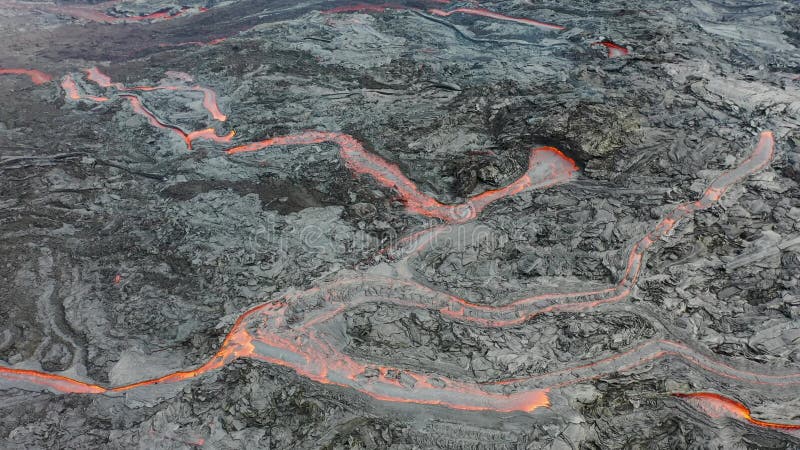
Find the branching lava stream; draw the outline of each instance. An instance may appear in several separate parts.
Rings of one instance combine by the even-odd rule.
[[[662,337],[650,339],[616,354],[536,375],[483,382],[465,381],[440,375],[361,361],[346,354],[344,313],[362,304],[385,304],[434,311],[450,320],[491,328],[520,326],[540,314],[584,311],[629,299],[636,287],[648,252],[655,243],[669,238],[681,221],[716,204],[730,187],[769,165],[775,153],[773,134],[765,130],[748,158],[714,178],[698,199],[677,205],[631,246],[624,269],[614,285],[601,289],[556,292],[523,297],[498,306],[476,303],[415,281],[408,261],[432,244],[435,236],[448,231],[440,225],[416,233],[400,242],[408,256],[394,263],[393,277],[362,274],[338,279],[301,292],[283,295],[247,310],[239,316],[214,355],[199,367],[119,386],[106,387],[57,374],[22,368],[0,366],[0,379],[43,386],[58,392],[109,395],[155,385],[186,381],[221,368],[238,359],[253,359],[289,368],[301,376],[320,383],[352,389],[380,401],[434,405],[469,411],[530,412],[550,405],[554,391],[668,358],[680,360],[697,370],[740,384],[775,387],[800,386],[800,373],[766,374],[734,367],[684,343]],[[396,192],[408,213],[455,225],[469,223],[495,202],[531,190],[548,188],[573,180],[579,171],[573,160],[551,146],[530,149],[527,169],[509,185],[474,195],[457,204],[447,204],[422,191],[399,167],[368,151],[355,137],[340,132],[311,130],[230,147],[225,151],[228,156],[316,144],[336,145],[340,159],[354,175],[365,176],[386,189]],[[163,119],[145,104],[146,92],[188,92],[202,97],[201,105],[212,121],[223,123],[229,118],[219,107],[216,91],[196,83],[190,75],[180,72],[166,72],[166,79],[153,86],[125,86],[92,66],[81,73],[62,76],[60,85],[69,101],[102,103],[124,98],[135,113],[145,118],[150,126],[178,135],[191,151],[194,141],[201,139],[217,143],[232,143],[235,131],[219,136],[214,127],[187,131]],[[138,16],[113,16],[112,1],[93,6],[76,6],[0,0],[0,5],[15,9],[35,9],[80,19],[108,23],[123,23],[172,19],[186,14],[206,12],[206,8],[162,9]],[[532,26],[558,32],[566,27],[532,19],[510,16],[475,6],[443,9],[387,3],[340,6],[321,13],[380,12],[391,9],[429,13],[428,20],[464,14]],[[671,393],[713,418],[729,417],[756,426],[788,432],[800,431],[800,425],[753,419],[750,409],[738,401],[713,392]],[[0,75],[25,75],[36,85],[51,81],[53,76],[34,69],[0,68]],[[607,39],[593,44],[605,47],[609,58],[626,56],[628,49]],[[162,46],[214,45],[226,38],[207,41],[189,41]],[[450,5],[448,0],[429,0],[415,5]]]
[[[110,89],[120,98],[128,100],[134,113],[144,116],[150,125],[157,128],[171,131],[179,136],[185,143],[188,149],[192,149],[194,140],[203,139],[218,143],[229,143],[235,135],[235,130],[219,137],[214,128],[209,128],[187,132],[176,126],[168,124],[160,119],[142,103],[141,99],[132,92],[169,91],[181,91],[198,92],[203,95],[202,105],[215,121],[225,122],[227,117],[220,109],[217,103],[217,95],[213,90],[196,84],[189,86],[185,86],[174,84],[165,84],[154,86],[144,86],[126,87],[123,83],[113,82],[109,76],[103,73],[96,67],[84,70],[88,79],[103,88]],[[72,75],[65,75],[61,85],[68,97],[73,100],[87,100],[95,102],[105,102],[111,99],[105,96],[97,96],[81,93],[75,80]],[[184,82],[193,82],[192,78],[186,73],[167,73]]]
[[[436,375],[357,361],[337,347],[343,326],[338,319],[344,311],[364,303],[391,303],[407,307],[437,310],[453,319],[490,327],[505,327],[520,324],[539,313],[583,310],[627,298],[636,283],[646,250],[655,242],[668,236],[680,220],[717,202],[730,186],[767,165],[774,155],[774,141],[771,132],[764,132],[751,155],[737,167],[716,177],[697,201],[680,204],[632,248],[624,273],[616,287],[594,291],[546,294],[520,299],[504,306],[479,305],[409,280],[365,275],[336,281],[295,294],[286,295],[248,310],[237,319],[216,354],[200,367],[126,385],[107,388],[61,376],[38,371],[0,367],[0,377],[42,385],[57,391],[89,394],[121,392],[156,384],[184,381],[218,369],[239,358],[251,358],[290,368],[300,375],[321,383],[351,388],[382,401],[439,405],[461,410],[528,411],[550,406],[550,391],[618,372],[623,372],[661,358],[679,358],[700,370],[741,383],[776,386],[800,386],[800,374],[769,375],[742,370],[713,359],[679,342],[662,339],[648,341],[630,350],[592,362],[530,377],[483,383],[467,382]],[[229,149],[228,155],[258,151],[276,146],[303,145],[331,142],[339,146],[339,155],[353,173],[368,175],[379,183],[398,192],[409,212],[460,224],[474,218],[493,201],[530,189],[547,187],[571,179],[576,169],[573,162],[555,149],[547,147],[532,150],[529,169],[516,181],[504,188],[474,196],[461,205],[445,205],[422,193],[397,167],[366,151],[356,139],[341,133],[311,131],[293,135],[277,137]],[[725,411],[754,425],[785,430],[795,430],[799,425],[781,424],[753,419],[745,405],[715,394],[675,394],[690,400],[708,412]]]
[[[351,136],[339,133],[309,131],[301,134],[277,137],[229,149],[226,153],[231,154],[256,151],[274,146],[303,145],[331,142],[339,146],[339,155],[350,170],[356,173],[368,175],[383,186],[396,190],[409,212],[443,220],[447,222],[459,223],[474,219],[486,206],[499,199],[531,189],[546,187],[569,180],[577,169],[574,162],[553,147],[543,147],[531,150],[529,161],[529,168],[518,180],[503,188],[484,192],[469,199],[465,203],[458,205],[446,205],[421,192],[413,182],[403,175],[397,166],[367,152],[359,142]]]
[[[0,75],[25,75],[29,77],[34,84],[39,85],[46,83],[52,80],[52,76],[38,70],[32,69],[10,68],[0,68]]]
[[[751,424],[763,427],[787,431],[796,431],[800,430],[800,424],[788,424],[765,421],[753,418],[750,409],[740,402],[716,393],[706,392],[700,392],[696,393],[675,393],[674,396],[684,399],[713,418],[730,417],[747,422]]]

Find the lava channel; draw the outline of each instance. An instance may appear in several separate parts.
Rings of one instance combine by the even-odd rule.
[[[750,156],[734,169],[722,173],[712,181],[699,200],[678,205],[652,228],[646,235],[635,244],[629,254],[626,267],[623,275],[614,287],[597,290],[562,293],[544,294],[520,299],[507,305],[497,307],[475,304],[459,299],[439,311],[450,317],[462,318],[489,326],[507,326],[520,324],[538,314],[557,311],[581,311],[604,304],[621,301],[629,296],[638,280],[646,252],[657,241],[670,235],[679,222],[699,210],[707,209],[715,204],[729,187],[745,177],[766,167],[774,156],[774,139],[771,131],[761,133],[759,141]],[[586,300],[576,302],[560,303],[562,299],[582,297]]]
[[[83,99],[90,100],[94,102],[105,102],[109,100],[108,97],[88,95],[89,94],[82,94],[74,78],[68,74],[62,79],[61,86],[68,98],[77,101]]]
[[[113,82],[109,76],[102,73],[97,67],[93,67],[84,71],[87,75],[88,79],[96,83],[103,88],[113,88],[122,91],[154,91],[158,90],[177,91],[193,91],[203,93],[203,106],[210,114],[214,120],[223,122],[227,120],[227,116],[221,112],[218,105],[216,92],[209,88],[198,85],[188,86],[190,87],[175,85],[143,86],[127,87],[120,83]],[[193,81],[190,75],[183,73],[169,71],[167,74],[179,74],[176,78],[189,82]]]
[[[609,40],[598,41],[591,45],[600,45],[606,47],[607,53],[608,58],[612,58],[625,56],[629,54],[629,50],[625,47],[617,44]]]
[[[549,293],[523,298],[502,306],[491,306],[473,303],[449,294],[434,295],[424,307],[438,310],[446,316],[486,326],[511,326],[520,324],[539,314],[558,311],[577,312],[628,298],[637,282],[648,249],[656,242],[670,235],[680,221],[696,212],[713,206],[730,186],[747,176],[764,168],[774,157],[774,139],[771,132],[763,132],[751,155],[732,170],[724,172],[713,180],[697,201],[679,204],[634,245],[629,254],[624,272],[617,284],[610,288],[562,293]],[[504,188],[479,194],[458,205],[445,205],[419,191],[416,185],[402,174],[397,166],[367,152],[359,142],[349,135],[316,131],[273,138],[229,149],[228,154],[257,151],[274,146],[303,145],[332,142],[340,147],[340,155],[349,169],[356,173],[369,175],[382,185],[398,192],[408,211],[454,223],[462,223],[472,219],[488,204],[505,196],[517,194],[528,189],[545,187],[569,180],[577,169],[569,158],[551,148],[534,149],[531,153],[529,169],[521,178]],[[433,240],[427,239],[413,251],[418,252]],[[401,283],[415,283],[405,280]]]
[[[39,85],[47,83],[51,81],[53,77],[50,75],[41,71],[33,69],[9,68],[0,68],[0,75],[23,75],[28,76],[33,83]]]
[[[378,400],[437,405],[466,410],[529,411],[550,405],[547,392],[612,373],[622,372],[660,358],[678,357],[699,368],[714,374],[741,382],[763,385],[784,386],[800,384],[800,374],[770,375],[746,371],[715,361],[680,343],[666,340],[649,341],[635,348],[595,362],[525,378],[485,383],[470,383],[402,369],[358,362],[335,348],[336,334],[320,337],[316,329],[327,327],[330,320],[358,304],[368,302],[393,302],[400,305],[421,308],[438,307],[437,303],[451,303],[449,310],[469,305],[463,300],[410,281],[386,279],[383,283],[371,277],[334,281],[324,288],[316,288],[252,308],[239,317],[216,354],[206,363],[196,369],[176,372],[157,378],[112,388],[104,388],[57,375],[21,369],[1,368],[0,375],[13,380],[30,382],[64,392],[87,393],[119,392],[150,385],[188,380],[210,371],[218,369],[238,358],[252,358],[291,368],[299,374],[317,382],[353,388]],[[683,214],[693,208],[705,208],[716,202],[731,185],[768,164],[775,150],[771,132],[764,132],[752,154],[736,168],[717,177],[696,202],[679,206],[673,213]],[[385,161],[369,157],[352,137],[335,133],[312,132],[262,143],[238,151],[251,151],[277,144],[334,141],[346,150],[343,154],[355,157],[355,161],[382,162],[380,171],[368,163],[367,167],[381,175],[397,175]],[[659,231],[671,230],[681,217],[669,215],[655,227]],[[780,425],[753,419],[748,422],[761,426]],[[501,310],[506,307],[479,306],[479,310]],[[406,297],[408,286],[418,290],[417,295]],[[713,405],[737,405],[715,398]],[[460,315],[459,320],[475,321],[473,317]],[[597,306],[598,302],[588,302],[587,307]],[[489,324],[498,327],[512,322]],[[356,296],[353,286],[363,292]],[[554,295],[578,296],[584,293]],[[727,407],[740,412],[747,409]],[[627,273],[635,271],[629,267]]]
[[[302,133],[272,138],[228,149],[227,153],[231,155],[241,153],[258,151],[269,147],[295,145],[307,145],[328,142],[336,144],[339,148],[339,156],[351,171],[358,174],[368,175],[385,187],[395,190],[409,212],[433,218],[437,218],[450,223],[461,223],[474,219],[486,206],[502,198],[520,193],[527,190],[547,187],[570,180],[577,170],[575,162],[553,147],[542,147],[531,150],[528,170],[518,179],[504,188],[487,191],[469,198],[466,202],[459,204],[444,204],[419,190],[416,184],[405,176],[397,166],[365,150],[361,143],[351,136],[345,134],[333,132],[307,131]]]
[[[785,431],[796,431],[800,430],[800,424],[790,424],[765,421],[753,418],[750,409],[740,402],[716,393],[706,392],[698,392],[696,393],[675,393],[674,396],[684,399],[690,404],[710,417],[716,419],[728,417],[749,423],[757,426]]]
[[[135,113],[144,116],[149,124],[157,128],[170,131],[178,135],[185,143],[190,151],[193,147],[193,141],[200,139],[208,140],[219,143],[229,143],[235,135],[235,131],[231,131],[227,134],[222,136],[217,135],[214,128],[209,128],[188,132],[176,126],[168,124],[160,119],[142,103],[141,99],[131,92],[144,92],[161,90],[166,91],[188,91],[199,92],[203,94],[202,105],[214,120],[222,122],[227,121],[227,116],[220,111],[217,101],[217,95],[212,89],[197,85],[188,86],[174,85],[143,86],[127,87],[123,83],[114,82],[97,68],[93,67],[84,71],[89,80],[106,89],[113,89],[118,97],[127,100]],[[78,101],[83,99],[95,102],[103,102],[108,101],[110,97],[96,96],[81,93],[72,75],[66,75],[62,82],[62,86],[68,98]],[[183,81],[193,81],[189,75],[181,72],[168,72],[171,76]]]

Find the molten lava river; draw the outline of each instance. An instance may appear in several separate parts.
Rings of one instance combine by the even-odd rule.
[[[56,23],[52,36],[95,35],[126,51],[112,55],[151,55],[129,61],[72,54],[68,61],[36,61],[0,68],[3,96],[28,103],[33,113],[3,112],[1,144],[63,133],[56,153],[3,156],[0,165],[20,188],[17,201],[4,199],[4,239],[22,236],[43,221],[59,222],[60,232],[26,244],[36,263],[9,257],[6,296],[36,296],[34,312],[50,331],[36,332],[27,324],[5,324],[0,335],[0,386],[7,392],[42,392],[110,399],[168,397],[214,379],[220,384],[244,362],[280,368],[317,389],[336,391],[337,402],[355,401],[376,416],[383,407],[432,416],[491,433],[485,417],[602,422],[610,407],[591,406],[615,396],[638,407],[666,405],[673,428],[658,425],[662,438],[692,431],[696,446],[704,428],[750,430],[789,441],[800,437],[800,379],[796,295],[797,273],[783,272],[782,290],[756,274],[794,264],[799,205],[791,186],[798,133],[776,117],[800,104],[796,86],[777,96],[747,75],[732,83],[704,60],[660,62],[664,52],[680,53],[678,40],[645,46],[607,26],[664,15],[682,19],[683,10],[608,13],[485,2],[433,0],[392,3],[278,2],[274,7],[238,2],[143,9],[139,3],[109,2],[94,5],[1,1],[11,18],[31,18],[33,27]],[[212,343],[194,316],[180,315],[183,292],[206,291],[232,297],[223,261],[246,257],[247,248],[228,248],[208,281],[192,286],[160,269],[177,263],[180,248],[222,245],[209,224],[228,213],[204,215],[205,235],[176,224],[199,213],[171,206],[175,195],[199,208],[212,192],[259,194],[265,210],[320,191],[314,208],[369,212],[345,228],[399,230],[399,238],[376,240],[358,256],[354,249],[323,274],[287,266],[268,272],[281,282],[258,299],[195,310],[224,312],[224,338]],[[105,358],[94,331],[108,325],[113,340],[131,332],[148,314],[137,310],[106,325],[107,315],[79,319],[64,305],[126,289],[129,303],[146,294],[129,294],[142,279],[116,267],[101,288],[68,288],[64,277],[81,277],[81,268],[38,248],[53,240],[130,250],[141,244],[103,242],[128,220],[140,220],[138,236],[152,249],[140,257],[171,287],[150,313],[164,306],[176,324],[170,333],[206,352],[201,364],[169,372],[141,361],[124,376],[119,354],[109,360],[112,376],[86,366]],[[533,281],[521,284],[498,268],[504,288],[450,257],[475,246],[474,231],[511,221],[508,227],[533,230],[523,245],[505,241],[474,258],[500,265],[526,247]],[[126,184],[131,199],[147,197],[127,177],[157,186],[159,198],[139,213],[104,213],[104,221],[78,232],[95,211],[123,194],[96,196],[93,204],[76,206],[79,196]],[[522,335],[529,344],[499,338],[484,356],[432,357],[414,366],[414,348],[435,340],[444,354],[489,336]],[[214,429],[243,429],[247,424],[210,422],[187,434],[160,431],[167,441],[146,441],[157,446],[215,446]],[[580,442],[609,439],[602,449],[636,441],[633,430],[618,422],[613,428],[557,439],[578,449]],[[407,311],[411,320],[433,316],[437,325],[389,331],[376,319],[394,311]],[[369,340],[394,334],[411,336],[412,346],[370,351]],[[763,304],[765,331],[753,332],[735,314]],[[548,329],[568,352],[557,358],[535,354]],[[704,2],[704,30],[729,36],[708,11],[748,11]],[[56,341],[75,345],[64,364],[51,364],[44,348]],[[48,195],[27,185],[25,170],[46,170]],[[171,232],[146,229],[148,210],[165,214]],[[625,313],[618,333],[586,322]],[[229,233],[253,233],[244,217],[219,226]],[[501,435],[474,440],[474,448],[503,447]],[[651,86],[637,77],[658,63],[661,72]],[[578,277],[585,252],[597,255],[592,271]],[[362,337],[354,338],[354,321],[373,316]],[[91,176],[91,183],[74,190],[65,180]],[[59,283],[45,282],[40,268],[46,261]],[[100,167],[118,171],[108,178],[82,173]],[[297,221],[309,213],[301,205],[283,215]],[[3,398],[8,407],[28,400],[16,393]],[[478,82],[482,77],[505,72],[505,81]],[[272,195],[262,187],[279,179],[283,187]],[[22,349],[39,339],[41,348],[26,357]],[[31,214],[28,225],[14,225],[14,215]],[[462,435],[442,447],[470,446]],[[434,195],[465,179],[465,189]],[[608,219],[590,222],[602,203]],[[308,248],[307,259],[334,257]],[[481,372],[495,353],[503,363]],[[435,113],[439,101],[448,104],[447,117]],[[68,212],[74,223],[56,217],[55,208]],[[786,213],[795,224],[767,220]],[[282,248],[267,256],[274,260],[293,251]],[[742,219],[765,224],[761,229],[742,226]],[[628,399],[624,390],[638,382],[637,394]],[[194,191],[172,194],[191,180]],[[540,357],[538,367],[514,363]],[[772,358],[768,348],[787,346]],[[721,251],[728,239],[738,248]],[[113,33],[132,33],[113,41]]]

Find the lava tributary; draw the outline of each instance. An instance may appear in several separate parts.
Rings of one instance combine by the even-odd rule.
[[[461,223],[474,219],[486,206],[499,199],[531,189],[546,187],[569,180],[577,170],[576,163],[555,148],[549,147],[542,147],[531,150],[528,170],[518,179],[504,188],[487,191],[470,198],[464,203],[455,205],[445,204],[420,191],[416,184],[405,176],[397,166],[386,161],[378,156],[367,152],[361,144],[353,137],[342,133],[311,131],[298,134],[277,137],[228,149],[227,154],[233,154],[256,151],[271,147],[294,145],[306,145],[327,142],[335,143],[339,148],[339,155],[351,171],[370,176],[380,184],[397,192],[409,212],[439,219],[452,223]]]
[[[786,424],[760,420],[752,417],[750,409],[740,402],[716,393],[706,392],[699,392],[695,393],[676,393],[672,395],[683,399],[712,418],[730,417],[739,420],[745,421],[751,424],[763,427],[782,430],[800,430],[800,424]]]
[[[166,91],[186,91],[202,93],[203,97],[202,103],[203,107],[215,121],[223,122],[227,120],[227,116],[219,108],[216,94],[212,89],[195,84],[188,86],[172,83],[153,86],[142,86],[126,87],[123,83],[115,82],[107,75],[102,73],[97,67],[84,70],[87,79],[106,89],[110,89],[120,98],[126,99],[135,113],[144,116],[149,124],[157,128],[171,131],[179,136],[185,143],[188,149],[192,149],[194,140],[201,139],[208,140],[219,143],[229,143],[233,138],[236,132],[232,131],[225,135],[219,136],[213,128],[209,128],[187,132],[179,127],[168,124],[160,119],[144,105],[142,101],[134,92]],[[108,101],[110,97],[89,95],[82,93],[72,75],[66,75],[62,82],[62,86],[68,98],[78,101],[83,99],[95,102],[103,102]],[[168,72],[167,75],[177,80],[185,82],[194,82],[190,75],[180,72]]]
[[[592,45],[599,45],[604,46],[607,50],[607,56],[610,58],[625,56],[629,54],[629,50],[627,48],[617,44],[609,40],[605,40],[596,42]]]
[[[490,326],[507,326],[518,322],[480,319],[483,313],[488,318],[511,311],[513,317],[520,317],[520,312],[530,315],[541,301],[590,295],[589,302],[551,305],[543,310],[572,310],[579,306],[589,308],[629,295],[612,290],[545,295],[518,301],[504,307],[477,305],[409,280],[364,276],[356,279],[344,279],[254,307],[239,317],[217,353],[206,363],[196,369],[176,372],[157,378],[108,389],[56,375],[22,369],[0,368],[0,375],[8,379],[35,383],[65,392],[96,393],[127,390],[155,384],[183,381],[220,368],[238,358],[252,358],[291,368],[300,375],[321,383],[349,387],[382,401],[436,405],[465,410],[529,411],[549,406],[549,392],[615,372],[622,372],[660,358],[678,357],[698,368],[738,382],[763,385],[786,386],[800,384],[800,374],[766,375],[739,369],[711,359],[681,343],[665,340],[652,340],[632,349],[597,361],[534,376],[479,384],[401,369],[358,362],[336,347],[336,337],[324,333],[327,323],[356,305],[371,302],[389,302],[408,307],[454,311],[471,309],[473,313],[456,315],[454,319]],[[338,133],[308,132],[273,139],[231,149],[229,153],[255,151],[272,146],[333,142],[339,145],[341,155],[353,172],[369,174],[382,183],[389,183],[415,202],[424,199],[410,180],[402,176],[397,168],[374,155],[368,154],[354,138]],[[644,251],[654,240],[672,230],[681,218],[695,210],[710,207],[734,183],[766,166],[775,152],[771,132],[764,132],[752,154],[737,167],[716,177],[698,201],[681,205],[658,223],[631,254],[631,261],[637,260],[635,267],[629,265],[622,279],[633,285]],[[681,394],[698,402],[708,411],[729,413],[756,425],[792,431],[795,426],[762,421],[751,418],[749,410],[737,402],[711,394]],[[504,195],[513,195],[531,186],[514,183],[499,191]],[[533,151],[531,159],[535,162],[537,154],[564,157],[550,149]],[[602,301],[590,298],[599,293],[613,295]],[[416,290],[416,295],[404,298],[405,289]],[[563,174],[571,174],[574,167],[570,166]],[[366,296],[358,292],[367,286]],[[549,169],[538,173],[552,175]]]
[[[38,85],[46,83],[52,80],[53,77],[50,75],[41,71],[33,69],[9,68],[0,68],[0,75],[25,75],[29,77],[34,84]]]

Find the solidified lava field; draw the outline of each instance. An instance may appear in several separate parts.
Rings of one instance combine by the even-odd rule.
[[[328,0],[45,1],[0,0],[0,422],[0,448],[207,448],[442,449],[800,448],[800,5],[792,1],[696,0],[678,2],[400,0],[395,2]]]

